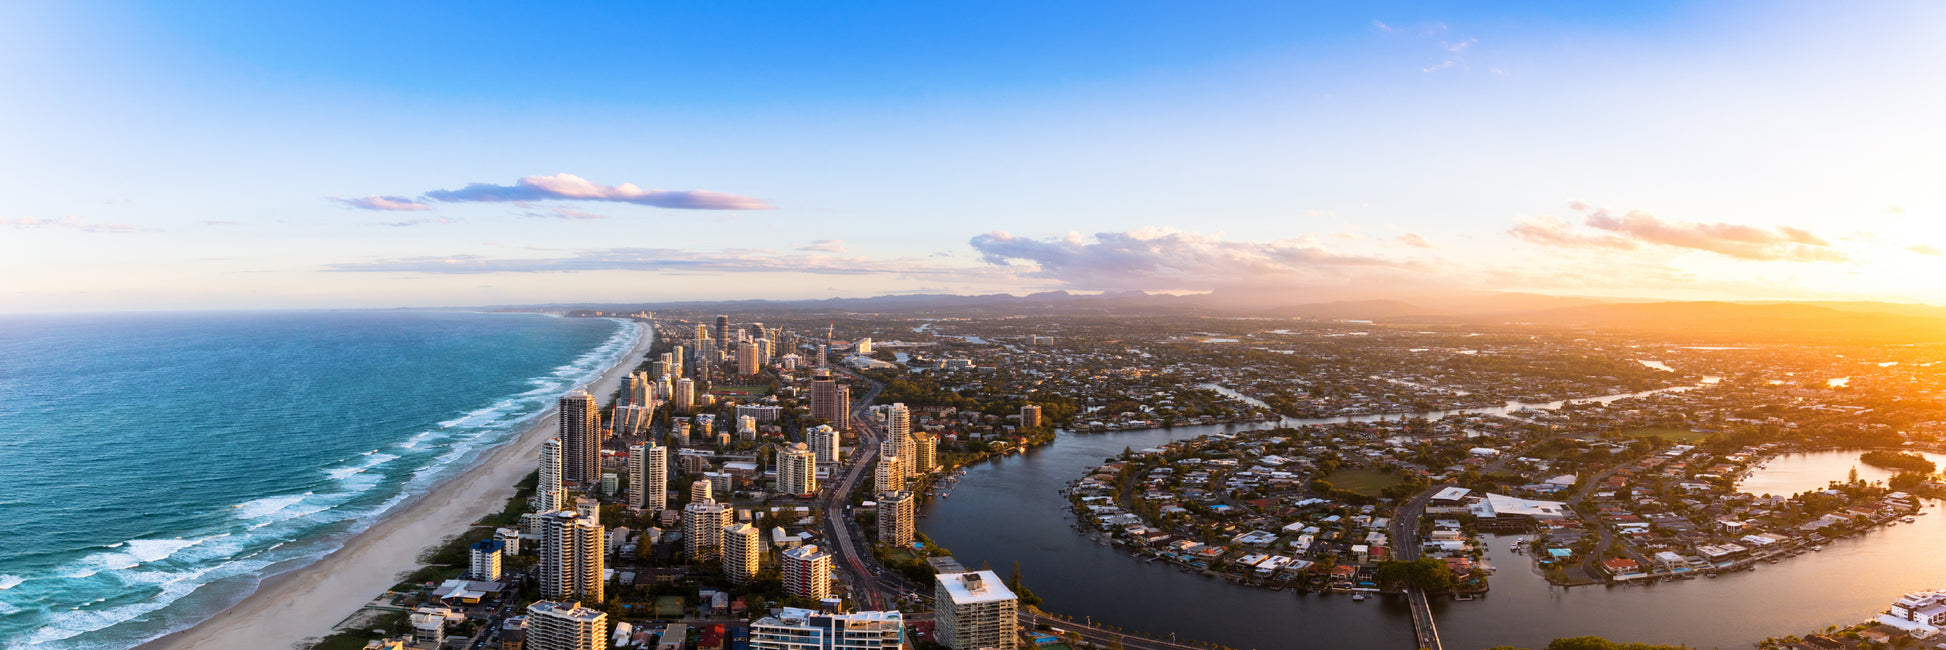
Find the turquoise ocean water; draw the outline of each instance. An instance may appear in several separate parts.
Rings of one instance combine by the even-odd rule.
[[[643,325],[621,320],[447,312],[308,312],[26,316],[0,316],[0,648],[124,648],[197,622],[243,597],[262,576],[312,562],[381,515],[473,463],[483,451],[510,439],[568,388],[596,377],[628,350]]]

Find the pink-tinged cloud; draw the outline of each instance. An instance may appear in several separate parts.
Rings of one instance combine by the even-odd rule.
[[[1509,232],[1517,238],[1542,245],[1569,248],[1605,248],[1623,250],[1632,250],[1638,247],[1633,241],[1619,237],[1607,235],[1590,235],[1574,232],[1571,224],[1553,217],[1521,218]]]
[[[1633,210],[1617,215],[1604,208],[1595,208],[1582,201],[1569,201],[1569,208],[1584,213],[1583,225],[1601,232],[1583,234],[1564,221],[1549,217],[1520,220],[1509,232],[1517,238],[1543,245],[1568,248],[1602,248],[1632,250],[1644,245],[1703,251],[1738,259],[1758,261],[1850,262],[1850,255],[1833,247],[1829,241],[1807,230],[1786,226],[1774,229],[1731,223],[1668,222],[1644,210]]]
[[[85,222],[75,215],[68,215],[58,219],[44,219],[27,217],[15,218],[0,218],[0,226],[10,226],[16,229],[60,229],[99,233],[126,233],[141,230],[135,226],[124,224]]]
[[[547,218],[571,220],[597,220],[610,218],[610,216],[566,208],[554,208],[546,212],[529,211],[524,213],[525,216],[535,218]]]
[[[1231,288],[1293,287],[1324,284],[1339,285],[1387,272],[1417,272],[1429,269],[1416,262],[1330,252],[1308,239],[1263,242],[1229,241],[1196,233],[1162,229],[1146,229],[1134,231],[1096,233],[1091,241],[1075,233],[1061,239],[1036,240],[1000,231],[976,236],[970,242],[987,263],[1000,267],[1024,267],[1018,271],[1025,277],[1056,281],[1071,288],[1088,290],[1203,291]]]
[[[1406,233],[1394,238],[1394,241],[1406,246],[1417,248],[1433,248],[1437,247],[1424,237],[1416,233]]]
[[[600,185],[571,174],[564,173],[551,176],[530,176],[522,178],[512,185],[473,183],[456,190],[436,190],[425,193],[425,198],[442,202],[513,202],[555,200],[598,201],[624,203],[672,209],[720,210],[761,210],[773,207],[762,200],[725,193],[695,190],[690,191],[646,190],[629,183],[613,186]]]
[[[845,252],[849,247],[847,243],[841,240],[829,239],[820,239],[795,249],[799,251],[837,254]]]
[[[1923,244],[1919,244],[1905,247],[1905,250],[1923,255],[1934,256],[1939,256],[1946,255],[1946,252],[1934,246]]]
[[[352,208],[379,211],[422,211],[432,209],[431,205],[421,200],[401,196],[381,195],[373,195],[349,199],[331,196],[331,200]]]

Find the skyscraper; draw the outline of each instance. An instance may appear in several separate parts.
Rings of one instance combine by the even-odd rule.
[[[841,431],[849,429],[849,406],[848,392],[844,386],[840,385],[832,378],[826,376],[813,379],[811,389],[811,418],[826,420],[835,428]]]
[[[648,512],[656,512],[667,508],[667,480],[668,474],[667,447],[655,444],[652,440],[632,445],[629,449],[629,485],[627,502],[631,507]]]
[[[910,414],[909,409],[902,403],[894,403],[886,409],[887,430],[887,442],[897,442],[896,454],[903,462],[902,467],[907,477],[919,474],[913,439],[911,435]]]
[[[1017,598],[992,571],[936,575],[934,616],[936,637],[940,643],[954,650],[970,650],[990,648],[1001,650],[1012,650],[1017,646]]]
[[[605,600],[604,587],[605,532],[598,522],[570,510],[562,510],[547,514],[543,527],[543,535],[539,551],[539,587],[543,598],[560,598],[577,597],[598,602]]]
[[[717,315],[715,323],[715,338],[718,342],[718,345],[725,345],[729,339],[729,320],[727,315]]]
[[[690,500],[693,502],[703,502],[714,501],[714,491],[712,482],[706,479],[699,478],[691,482],[690,489]]]
[[[600,480],[599,463],[601,442],[598,411],[593,396],[584,391],[579,390],[559,399],[560,438],[563,448],[563,481],[580,485],[590,485]]]
[[[538,459],[538,481],[535,494],[529,503],[535,512],[546,513],[561,509],[566,506],[566,496],[562,478],[562,444],[560,438],[551,438],[542,443]]]
[[[701,562],[720,557],[723,541],[723,531],[733,520],[734,511],[724,505],[710,501],[706,502],[693,502],[685,506],[683,522],[685,550],[691,560]]]
[[[738,374],[746,376],[758,374],[761,370],[762,360],[760,356],[760,347],[754,342],[743,342],[738,345],[737,353],[738,365]]]
[[[1037,429],[1042,426],[1041,417],[1041,406],[1034,404],[1023,405],[1020,414],[1021,416],[1020,427],[1024,429]]]
[[[525,646],[526,650],[605,650],[608,646],[606,614],[597,610],[580,607],[576,602],[539,601],[529,605]]]
[[[874,491],[878,493],[886,493],[904,489],[904,473],[902,464],[897,456],[889,456],[882,450],[874,469]],[[887,440],[882,446],[893,446],[892,441]]]
[[[911,437],[913,449],[913,462],[914,474],[925,474],[931,472],[937,465],[937,438],[926,432],[914,432]]]
[[[777,489],[781,493],[799,496],[814,496],[818,490],[816,456],[805,443],[795,443],[778,450],[776,463],[777,473]]]
[[[683,378],[675,381],[672,398],[670,401],[672,412],[682,414],[689,414],[693,412],[695,404],[695,391],[694,380],[687,378]]]
[[[754,580],[760,568],[762,554],[760,537],[758,529],[747,523],[736,523],[723,527],[722,532],[722,572],[733,582],[741,584]]]
[[[916,499],[912,492],[903,490],[879,494],[877,504],[877,523],[880,543],[896,547],[908,546],[912,543],[916,511]]]
[[[806,435],[817,462],[822,463],[835,463],[839,461],[840,435],[838,431],[828,425],[820,425],[809,430]]]
[[[784,551],[782,571],[784,586],[790,595],[815,601],[831,597],[832,555],[820,549],[815,545],[804,545]]]

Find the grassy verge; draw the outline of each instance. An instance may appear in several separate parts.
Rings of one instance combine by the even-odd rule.
[[[1401,478],[1390,473],[1366,469],[1347,469],[1334,472],[1323,478],[1335,488],[1374,498],[1380,497],[1383,490],[1399,483]]]

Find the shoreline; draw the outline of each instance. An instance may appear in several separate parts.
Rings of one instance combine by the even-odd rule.
[[[552,407],[514,439],[485,454],[471,467],[426,491],[402,508],[348,539],[342,547],[306,566],[267,576],[238,603],[192,626],[137,645],[138,650],[216,649],[221,650],[258,650],[264,648],[287,648],[329,635],[341,623],[395,585],[402,574],[418,568],[420,554],[490,514],[497,513],[514,493],[514,485],[530,472],[541,443],[555,435],[559,416]],[[645,322],[632,348],[594,381],[581,386],[599,397],[614,391],[623,377],[643,360],[656,338],[653,325]]]

